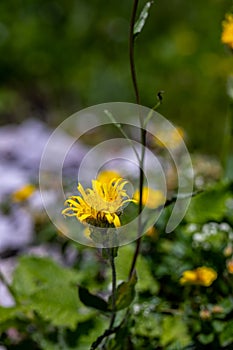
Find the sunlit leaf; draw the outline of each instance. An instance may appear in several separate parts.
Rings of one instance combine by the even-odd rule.
[[[30,308],[36,311],[44,319],[52,322],[56,326],[66,326],[74,329],[78,321],[83,321],[83,319],[79,313],[79,309],[80,305],[77,296],[76,290],[73,288],[69,289],[60,285],[55,285],[53,286],[45,287],[39,290],[31,296],[30,301]],[[86,318],[84,314],[84,320]]]
[[[20,258],[19,263],[14,272],[13,279],[13,288],[17,294],[21,299],[28,296],[37,291],[45,286],[49,284],[53,285],[60,284],[67,285],[71,283],[79,283],[79,276],[74,270],[65,268],[59,265],[51,259],[46,257],[43,258],[34,256],[24,256]]]
[[[91,317],[92,315],[88,310],[83,308],[78,298],[76,286],[79,281],[79,275],[74,270],[65,268],[60,266],[52,260],[48,258],[42,258],[33,256],[21,257],[13,277],[13,288],[19,300],[24,306],[25,310],[30,311],[36,311],[44,320],[49,321],[56,326],[65,326],[72,329],[76,326],[78,322],[82,322]]]
[[[20,309],[19,307],[4,307],[0,306],[0,324],[4,322],[12,319],[15,318]]]
[[[135,37],[140,34],[146,22],[147,18],[148,17],[150,8],[153,3],[153,1],[148,1],[145,5],[139,16],[139,17],[134,26],[134,35]]]

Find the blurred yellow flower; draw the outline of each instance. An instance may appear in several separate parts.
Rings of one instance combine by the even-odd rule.
[[[222,306],[218,305],[214,305],[212,308],[212,313],[216,314],[224,312],[224,310]]]
[[[180,283],[183,284],[193,284],[205,286],[207,287],[210,286],[217,277],[217,272],[211,268],[203,266],[193,270],[188,270],[184,271],[180,280]]]
[[[233,14],[228,13],[227,15],[226,13],[225,19],[222,24],[223,28],[222,35],[221,34],[221,39],[222,43],[223,43],[227,45],[232,49],[233,49]]]
[[[116,179],[121,178],[121,175],[117,172],[113,170],[104,170],[100,172],[97,177],[97,180],[102,183],[108,183],[110,181],[115,178]]]
[[[211,317],[211,312],[207,309],[202,309],[201,311],[200,309],[199,315],[202,320],[209,320]]]
[[[183,140],[184,136],[184,130],[180,127],[176,127],[178,128],[174,128],[171,132],[165,131],[159,133],[155,139],[155,143],[159,146],[163,148],[168,148],[168,147],[173,149],[178,148]]]
[[[26,200],[35,192],[36,188],[34,185],[30,184],[27,184],[25,185],[13,193],[12,193],[11,197],[13,202],[22,202]]]
[[[103,183],[97,180],[92,180],[92,188],[88,188],[84,190],[83,186],[79,183],[77,188],[81,196],[72,196],[67,199],[65,203],[69,207],[63,210],[62,214],[66,216],[75,216],[80,222],[89,224],[94,226],[105,227],[113,226],[114,227],[118,227],[121,225],[119,217],[124,205],[128,202],[133,201],[129,197],[124,187],[128,182],[120,178],[114,178],[107,183]]]
[[[231,256],[233,252],[233,248],[231,244],[228,244],[225,248],[223,252],[224,256],[227,257]]]
[[[233,259],[229,260],[228,260],[226,264],[227,264],[227,269],[230,274],[233,274]]]
[[[165,203],[166,199],[164,195],[160,190],[156,190],[148,187],[143,187],[142,198],[142,202],[143,206],[145,206],[151,209],[153,209],[157,208]],[[139,200],[140,194],[139,190],[136,190],[133,196],[133,197],[137,204],[139,203]]]

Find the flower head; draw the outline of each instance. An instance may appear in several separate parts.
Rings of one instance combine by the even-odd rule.
[[[184,131],[181,127],[177,127],[170,131],[161,131],[154,140],[155,144],[162,148],[166,148],[170,147],[170,148],[174,149],[178,148],[181,144],[184,138]]]
[[[121,176],[117,171],[111,170],[104,170],[100,172],[97,177],[97,180],[103,183],[107,183],[113,179],[117,179],[122,177]]]
[[[13,193],[12,194],[11,196],[13,201],[16,202],[22,202],[26,200],[34,193],[36,189],[34,185],[31,184],[27,184],[25,185]]]
[[[61,211],[63,215],[76,217],[81,223],[87,223],[94,226],[103,227],[117,227],[122,226],[119,217],[124,205],[128,202],[133,201],[129,197],[124,188],[127,182],[121,178],[114,178],[107,182],[101,182],[97,180],[92,180],[92,188],[84,189],[82,185],[79,183],[77,188],[81,196],[72,196],[67,199],[65,203],[69,207]]]
[[[223,28],[222,35],[221,34],[221,39],[222,43],[223,43],[227,45],[232,49],[233,49],[233,14],[228,13],[227,15],[226,13],[225,19],[222,24]]]
[[[227,269],[230,274],[233,274],[233,259],[231,259],[227,261],[226,266],[227,264]]]
[[[156,190],[152,188],[147,187],[143,187],[142,198],[142,204],[147,207],[151,209],[153,209],[157,208],[165,203],[166,199],[164,195],[160,190]],[[136,190],[133,196],[133,197],[137,204],[138,202],[139,204],[139,199],[140,195],[139,190]]]
[[[216,271],[211,268],[204,266],[203,266],[193,270],[188,270],[184,271],[180,281],[181,284],[193,284],[205,286],[207,287],[210,286],[217,277],[217,275]]]

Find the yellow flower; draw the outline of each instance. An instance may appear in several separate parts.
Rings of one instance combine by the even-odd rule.
[[[223,252],[224,256],[227,257],[231,256],[233,252],[233,248],[231,244],[230,244],[226,246]]]
[[[224,311],[223,307],[219,305],[214,305],[212,308],[212,313],[216,314],[221,313]]]
[[[202,309],[201,311],[200,309],[199,315],[202,320],[209,320],[211,317],[211,312],[207,309]]]
[[[21,202],[26,200],[35,192],[36,188],[31,184],[26,184],[26,185],[22,187],[18,190],[13,193],[12,194],[11,196],[13,201],[16,202]]]
[[[183,284],[189,283],[190,284],[195,284],[205,286],[207,287],[210,286],[217,277],[217,275],[216,271],[211,268],[203,266],[193,270],[188,270],[184,271],[180,280],[180,283]]]
[[[155,143],[159,146],[163,148],[167,148],[169,147],[174,149],[179,147],[184,137],[184,131],[181,127],[177,127],[170,132],[164,131],[159,134],[158,135],[155,139]]]
[[[233,259],[229,260],[227,262],[227,269],[230,274],[233,274]]]
[[[222,35],[221,34],[221,39],[222,43],[226,44],[227,45],[232,49],[233,49],[233,14],[226,14],[225,19],[222,24],[223,28]]]
[[[68,216],[74,216],[82,223],[87,223],[94,226],[103,227],[119,227],[121,224],[119,217],[123,208],[124,204],[131,201],[124,188],[127,182],[121,178],[114,178],[107,183],[103,183],[97,180],[92,180],[92,188],[84,189],[80,183],[79,183],[77,188],[81,196],[72,196],[66,200],[65,204],[69,206],[69,207],[63,210],[61,214]]]
[[[102,183],[107,183],[113,179],[116,179],[121,178],[121,175],[117,172],[113,170],[104,170],[100,172],[97,177],[97,180]]]
[[[160,190],[156,190],[148,187],[143,187],[142,198],[142,204],[147,207],[151,209],[153,209],[157,208],[165,203],[166,199],[162,192]],[[137,204],[139,203],[139,198],[140,194],[139,190],[136,190],[133,196],[133,197]]]
[[[191,283],[195,283],[197,278],[196,276],[196,272],[191,270],[187,270],[185,271],[184,271],[180,280],[181,285],[182,284]]]

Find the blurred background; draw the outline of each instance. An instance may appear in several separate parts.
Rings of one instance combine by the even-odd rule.
[[[20,123],[29,118],[38,118],[53,128],[70,115],[84,108],[95,104],[118,101],[127,102],[135,102],[129,69],[128,44],[129,21],[132,5],[131,1],[71,0],[20,0],[2,0],[0,4],[0,75],[1,79],[0,90],[0,125],[11,123]],[[227,77],[232,73],[233,62],[229,51],[221,42],[222,21],[226,12],[230,10],[232,2],[228,0],[197,0],[193,2],[183,0],[155,1],[150,12],[150,16],[141,35],[136,42],[136,63],[142,104],[151,107],[156,103],[157,91],[164,90],[164,100],[159,112],[167,118],[185,130],[189,149],[218,157],[221,153],[224,125],[229,101],[226,92]],[[140,5],[141,9],[145,2],[141,1]]]

